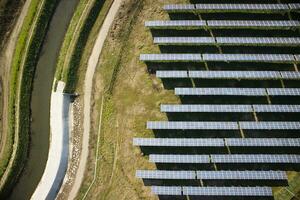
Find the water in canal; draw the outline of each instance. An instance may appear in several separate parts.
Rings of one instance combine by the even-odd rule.
[[[35,74],[31,104],[32,118],[31,128],[30,147],[29,157],[24,170],[9,199],[14,200],[21,200],[29,199],[33,193],[42,176],[46,164],[49,146],[50,120],[50,97],[56,63],[60,48],[66,31],[73,13],[78,2],[78,0],[60,0],[51,21],[48,32],[45,39],[37,66]]]

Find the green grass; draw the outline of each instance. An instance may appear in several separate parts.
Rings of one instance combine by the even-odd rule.
[[[1,188],[1,197],[6,196],[15,182],[22,169],[27,156],[28,145],[29,141],[30,123],[30,100],[32,88],[32,84],[35,68],[38,58],[40,49],[47,31],[48,24],[55,9],[57,1],[45,0],[39,16],[37,12],[41,1],[33,0],[30,5],[29,9],[20,33],[12,61],[10,83],[9,112],[9,122],[8,139],[6,146],[4,157],[1,161],[1,176],[7,167],[13,151],[13,144],[15,149],[15,155],[9,170],[4,184]],[[33,34],[29,42],[27,42],[32,28],[33,28]],[[18,143],[14,144],[14,137],[18,138]],[[19,123],[19,127],[15,126]],[[35,24],[32,23],[37,20]],[[25,54],[27,48],[27,54]]]
[[[101,20],[101,24],[103,23],[106,13],[111,5],[113,1],[111,0],[92,1],[88,1],[83,0],[79,4],[73,17],[70,25],[67,32],[60,54],[56,72],[56,79],[66,82],[66,86],[65,91],[69,93],[73,93],[75,91],[78,80],[78,72],[83,56],[86,47],[91,33],[94,25],[98,17],[102,17]],[[79,25],[76,30],[76,24],[80,24]]]
[[[290,200],[294,198],[295,199],[300,199],[300,195],[299,197],[300,191],[300,173],[298,172],[289,172],[288,174],[289,186],[285,188],[281,187],[275,189],[274,194],[275,200]],[[295,193],[295,197],[294,195]]]

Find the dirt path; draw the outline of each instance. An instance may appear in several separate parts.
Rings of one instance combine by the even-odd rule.
[[[24,4],[18,19],[12,32],[11,31],[11,35],[9,38],[7,44],[4,48],[4,51],[1,53],[0,58],[0,72],[3,82],[3,115],[2,119],[3,127],[1,136],[0,151],[0,159],[4,149],[3,143],[4,144],[6,143],[7,129],[7,114],[8,102],[9,94],[8,96],[9,86],[9,75],[11,63],[18,37],[22,27],[22,25],[27,14],[28,9],[31,2],[31,0],[27,0]]]
[[[87,161],[89,150],[90,123],[91,105],[91,97],[93,82],[93,78],[96,67],[100,57],[104,42],[115,17],[119,8],[120,8],[122,0],[114,0],[114,1],[110,9],[100,30],[98,35],[90,57],[88,63],[85,79],[84,92],[84,122],[83,127],[84,127],[82,143],[82,149],[80,161],[75,181],[72,189],[70,193],[69,199],[74,199],[79,191],[83,179]]]

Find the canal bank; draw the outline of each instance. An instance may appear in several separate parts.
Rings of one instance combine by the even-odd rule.
[[[18,182],[14,188],[9,199],[16,199],[20,200],[25,199],[30,199],[43,174],[48,156],[49,140],[50,127],[49,123],[50,119],[50,99],[51,91],[57,58],[63,40],[68,26],[78,1],[79,0],[61,0],[58,5],[52,18],[40,55],[36,69],[33,87],[31,103],[31,115],[32,119],[31,128],[29,154],[25,167]]]

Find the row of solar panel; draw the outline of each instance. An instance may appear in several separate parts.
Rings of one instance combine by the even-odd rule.
[[[254,80],[261,79],[265,80],[270,79],[282,79],[295,80],[300,79],[300,72],[292,71],[203,71],[205,70],[199,71],[185,71],[183,70],[179,71],[169,70],[161,71],[163,70],[158,70],[155,75],[159,78],[186,78],[207,79],[256,79]]]
[[[292,3],[288,4],[172,4],[166,5],[163,7],[165,11],[172,12],[188,11],[195,12],[222,12],[226,11],[233,12],[265,12],[263,13],[272,12],[293,11],[299,11],[300,7],[300,3]]]
[[[245,163],[243,164],[251,163],[258,164],[256,163],[275,164],[296,164],[294,165],[300,164],[300,155],[290,154],[222,154],[200,155],[188,155],[168,154],[150,154],[149,157],[150,162],[157,163],[187,163],[193,164],[191,163],[198,164],[208,164],[212,163],[219,164],[223,163],[224,164],[228,163],[229,164],[240,164]]]
[[[136,170],[136,178],[149,179],[172,179],[193,180],[197,179],[204,180],[287,180],[287,174],[283,171],[178,171],[158,170]]]
[[[189,61],[202,62],[209,61],[222,61],[231,62],[235,61],[240,62],[273,62],[277,63],[278,62],[287,63],[291,63],[300,62],[300,55],[284,54],[142,54],[140,55],[140,59],[141,61],[150,62],[159,62],[163,61],[172,62]]]
[[[221,121],[217,122],[207,121],[147,121],[147,129],[160,130],[177,130],[175,129],[182,130],[237,130],[241,129],[246,130],[295,130],[300,129],[300,122],[286,121],[263,121],[259,122],[251,121],[243,121],[237,122]]]
[[[199,196],[247,196],[251,197],[256,196],[267,197],[271,197],[272,195],[272,189],[269,187],[194,187],[166,186],[152,186],[151,189],[154,194],[159,195],[180,195],[194,196],[192,195]]]
[[[268,96],[266,95],[273,96],[300,96],[300,88],[175,88],[175,94],[178,95],[191,95],[212,96]]]
[[[219,138],[133,138],[133,144],[137,146],[142,146],[155,147],[159,146],[164,147],[227,147],[283,147],[287,147],[300,148],[300,139],[292,138],[223,138],[225,139]]]
[[[286,21],[288,20],[172,20],[174,21],[170,20],[161,21],[163,20],[159,20],[157,21],[146,21],[145,24],[146,27],[154,29],[169,28],[167,29],[174,28],[197,28],[195,29],[203,28],[207,27],[215,29],[221,28],[240,28],[244,29],[246,28],[273,29],[284,29],[299,28],[300,26],[300,21],[294,20]]]
[[[300,105],[270,105],[266,104],[256,105],[231,105],[205,104],[185,104],[181,105],[169,104],[162,104],[160,108],[162,113],[163,112],[176,112],[174,113],[183,112],[218,112],[216,113],[223,112],[232,112],[236,113],[253,112],[261,113],[264,112],[278,112],[295,113],[300,112]]]
[[[185,44],[204,45],[242,45],[269,46],[298,46],[300,43],[300,38],[296,37],[218,37],[212,38],[214,37],[154,37],[154,42],[155,44],[164,45],[181,45]]]

